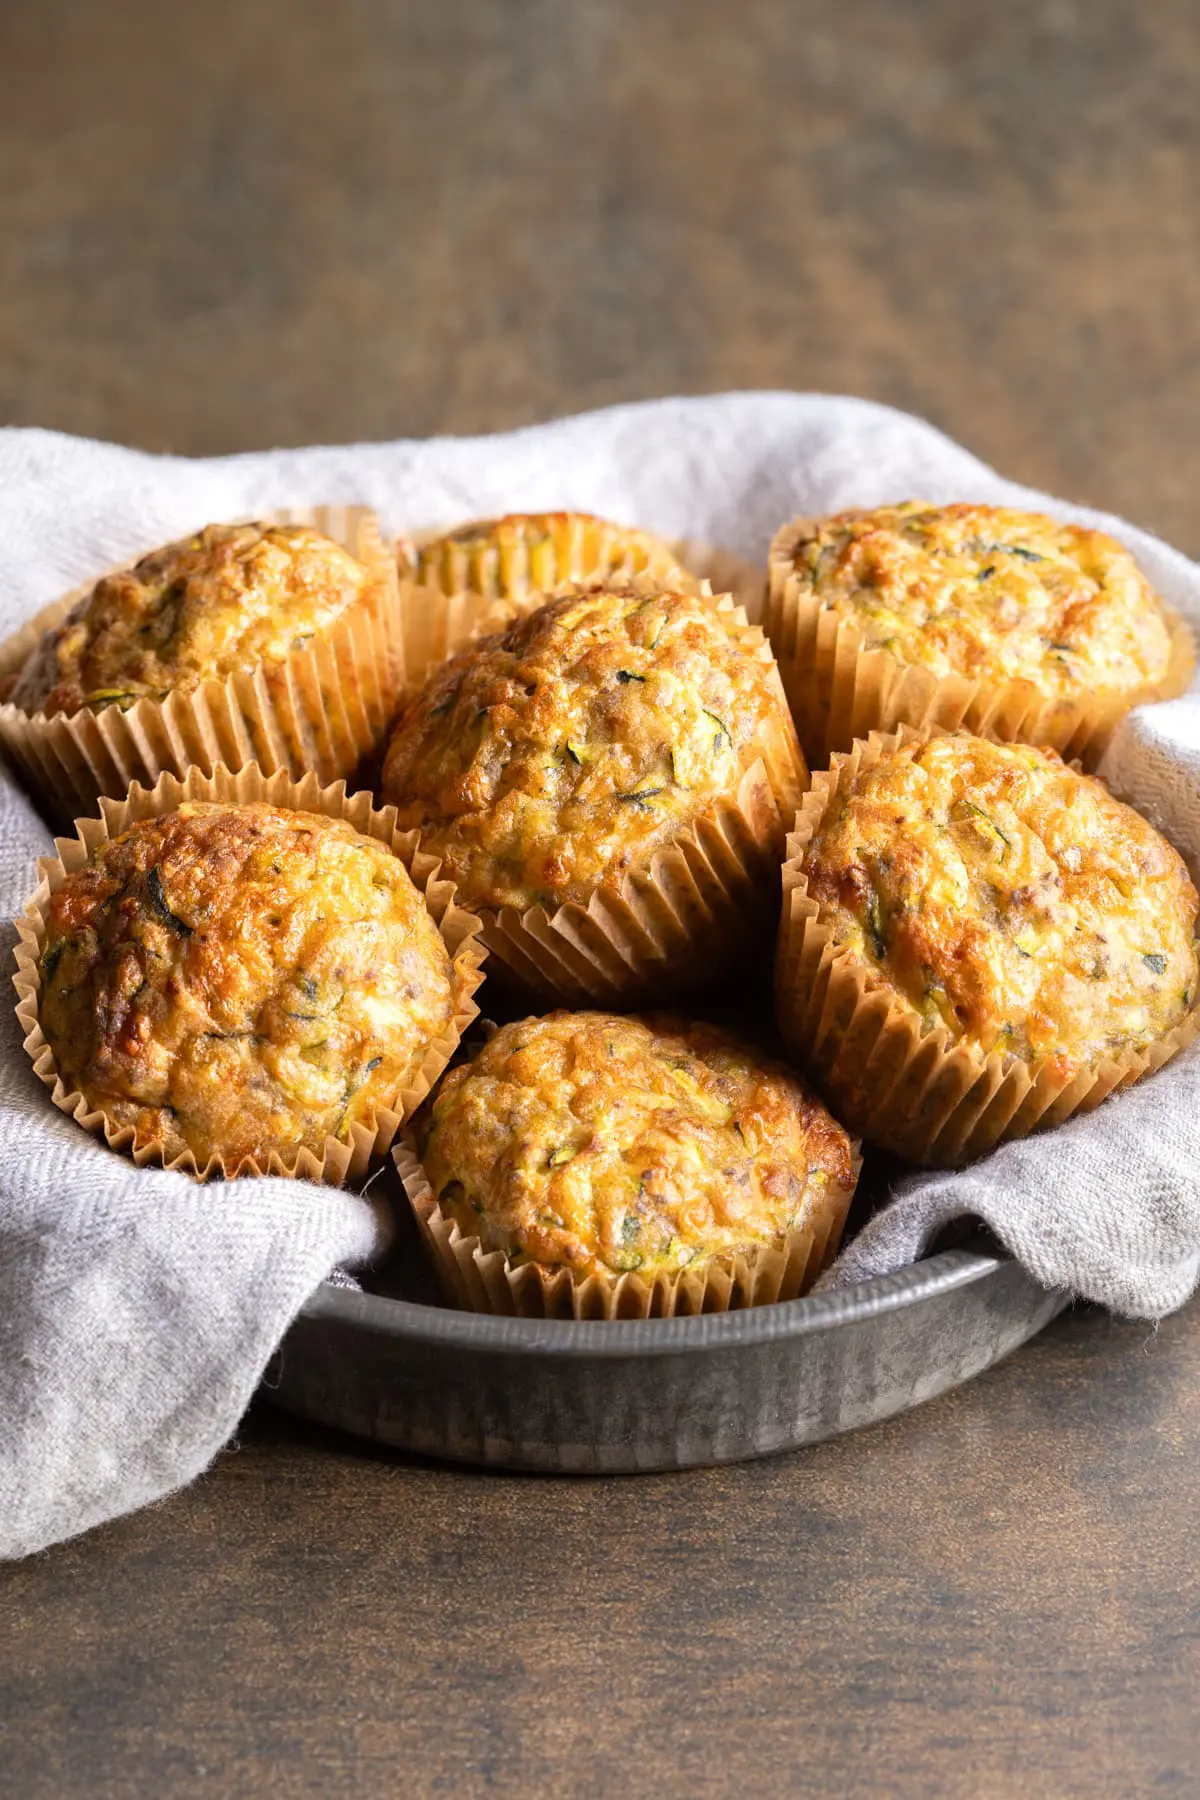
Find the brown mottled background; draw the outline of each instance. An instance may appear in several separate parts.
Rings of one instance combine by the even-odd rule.
[[[502,427],[620,399],[756,385],[856,392],[921,412],[1013,476],[1119,510],[1200,554],[1200,9],[1189,0],[373,0],[9,1],[0,19],[0,418],[183,452]],[[1114,1800],[1200,1793],[1200,1449],[1200,1308],[1158,1331],[1076,1314],[974,1385],[878,1430],[758,1466],[651,1479],[564,1483],[439,1469],[253,1414],[240,1447],[186,1495],[0,1574],[0,1789],[22,1799],[158,1795],[787,1795]]]
[[[744,386],[853,391],[919,412],[1021,478],[1119,510],[1200,551],[1194,496],[1200,390],[1200,11],[1193,0],[661,0],[216,0],[176,7],[154,0],[45,0],[0,10],[0,416],[192,454],[313,441],[490,430],[621,399]]]

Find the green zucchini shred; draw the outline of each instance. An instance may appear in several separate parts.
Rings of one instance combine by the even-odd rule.
[[[144,696],[126,690],[112,689],[101,689],[93,691],[84,697],[82,705],[90,709],[100,710],[110,705],[116,705],[122,710],[127,710]]]
[[[703,713],[706,718],[710,719],[717,728],[717,734],[714,740],[714,747],[719,748],[723,738],[731,749],[733,745],[732,736],[724,722],[714,713],[706,708],[702,708]]]
[[[193,927],[172,911],[166,899],[159,864],[151,865],[146,877],[146,889],[151,908],[161,923],[179,935],[186,937],[193,935]]]
[[[872,889],[867,909],[867,924],[873,947],[876,956],[882,958],[886,952],[886,925],[881,898],[877,890]]]
[[[40,959],[40,973],[43,986],[48,986],[52,979],[60,961],[67,941],[67,938],[59,938],[44,950]]]
[[[996,551],[1012,555],[1027,561],[1036,562],[1046,561],[1048,559],[1040,553],[1034,552],[1022,546],[1003,542],[995,542],[987,547],[989,551]]]
[[[981,808],[969,800],[964,800],[962,803],[968,813],[982,821],[996,837],[1000,839],[1007,848],[1011,848],[1011,841],[991,817]]]

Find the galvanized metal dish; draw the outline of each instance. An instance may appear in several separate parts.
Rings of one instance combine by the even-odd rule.
[[[617,1473],[684,1468],[752,1458],[796,1447],[887,1418],[973,1377],[1034,1336],[1065,1306],[1066,1295],[1043,1291],[1013,1261],[988,1251],[955,1249],[934,1255],[900,1274],[782,1304],[694,1318],[581,1323],[481,1316],[405,1299],[324,1285],[302,1310],[267,1376],[266,1394],[290,1412],[407,1450],[465,1462],[556,1473]]]

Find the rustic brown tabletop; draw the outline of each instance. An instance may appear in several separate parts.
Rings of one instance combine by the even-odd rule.
[[[1003,7],[889,0],[424,0],[212,0],[200,7],[56,0],[0,12],[0,415],[182,453],[504,426],[617,399],[755,385],[852,391],[920,411],[1010,474],[1119,510],[1200,553],[1200,15],[1192,0],[1018,0]],[[1200,1793],[1200,1306],[1153,1328],[1079,1311],[977,1383],[884,1427],[772,1462],[682,1476],[565,1482],[445,1469],[295,1426],[256,1405],[235,1447],[189,1493],[0,1573],[0,1788],[14,1796],[528,1794],[1110,1797]]]

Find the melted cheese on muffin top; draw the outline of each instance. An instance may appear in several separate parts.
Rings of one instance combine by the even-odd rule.
[[[439,668],[401,717],[387,751],[383,797],[397,807],[401,826],[421,828],[423,846],[443,858],[466,903],[518,907],[586,900],[598,884],[640,866],[721,796],[737,791],[744,752],[767,720],[795,740],[774,664],[751,655],[733,637],[710,601],[688,595],[629,588],[575,593],[554,600]]]
[[[795,1076],[714,1027],[665,1018],[560,1012],[511,1024],[498,1030],[473,1061],[448,1073],[422,1123],[420,1139],[424,1169],[443,1212],[486,1250],[503,1249],[512,1260],[568,1267],[578,1275],[669,1272],[759,1245],[777,1245],[802,1226],[830,1188],[848,1195],[855,1179],[850,1139]]]
[[[1171,661],[1171,636],[1158,599],[1124,546],[1104,533],[1014,509],[964,504],[940,507],[913,502],[816,520],[793,552],[800,591],[857,625],[867,649],[886,649],[902,662],[926,668],[940,678],[956,673],[997,682],[1023,676],[1050,698],[1086,689],[1120,693],[1163,678]]]
[[[131,568],[104,577],[34,649],[14,683],[9,698],[26,713],[72,713],[84,707],[126,706],[145,696],[160,699],[173,690],[283,659],[334,623],[369,588],[374,574],[340,545],[308,526],[259,524],[209,526],[196,535],[153,552]]]
[[[1090,1069],[1106,1057],[1145,1047],[1180,1022],[1196,996],[1196,892],[1180,856],[1151,825],[1095,779],[1068,768],[1054,752],[946,735],[893,750],[843,784],[830,813],[802,855],[809,888],[842,943],[923,1019],[984,1052],[1011,1051],[1025,1058],[1057,1058],[1064,1069]]]
[[[162,1140],[170,1157],[189,1149],[202,1167],[214,1152],[231,1168],[244,1159],[319,1147],[390,1102],[453,1017],[452,968],[439,932],[403,864],[388,848],[340,821],[259,804],[233,806],[190,803],[101,844],[89,862],[67,877],[51,901],[41,968],[39,1019],[64,1081],[120,1125],[134,1126],[139,1144]]]

